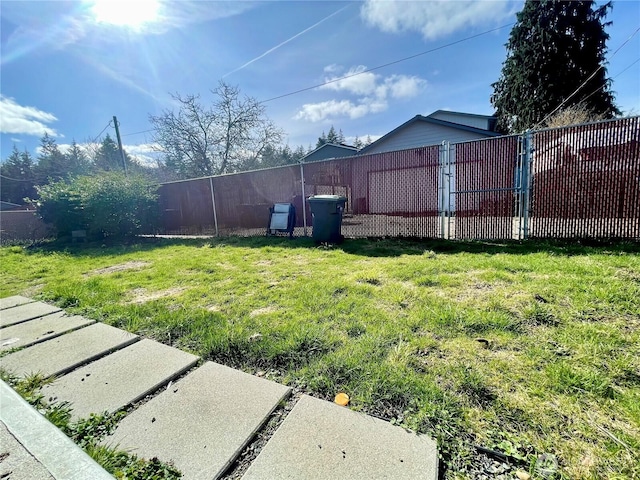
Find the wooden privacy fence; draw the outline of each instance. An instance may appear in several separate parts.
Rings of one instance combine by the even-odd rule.
[[[342,232],[347,237],[400,237],[474,239],[572,238],[576,237],[640,239],[640,116],[623,119],[454,144],[447,143],[405,150],[344,158],[163,184],[159,190],[165,233],[232,235],[265,235],[270,208],[275,203],[293,203],[297,212],[296,235],[308,234],[313,222],[306,197],[321,194],[344,195],[347,199]]]
[[[52,233],[52,227],[44,223],[36,214],[35,210],[11,210],[0,212],[0,244],[26,240],[39,240],[49,237]]]

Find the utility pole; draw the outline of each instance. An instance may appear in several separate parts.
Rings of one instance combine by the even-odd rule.
[[[127,170],[126,161],[119,130],[119,125],[116,117],[114,114],[113,119],[114,125],[116,133],[119,150],[122,158],[122,162],[124,170],[125,175],[127,175]]]

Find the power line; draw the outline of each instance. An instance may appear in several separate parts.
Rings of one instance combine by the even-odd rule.
[[[269,98],[258,103],[265,103],[314,89],[360,75],[374,71],[444,49],[497,31],[515,25],[515,21],[471,36],[467,37],[412,55],[358,72],[340,77],[284,94]],[[583,84],[557,107],[552,113],[554,113],[560,108],[582,88],[603,66],[599,66]],[[612,59],[631,39],[634,36],[640,31],[640,27],[635,31],[614,52],[608,60]],[[155,128],[120,135],[123,137],[136,135],[155,131]],[[544,120],[538,123],[538,126],[545,121],[550,114]],[[632,63],[627,69],[633,65]],[[627,70],[624,70],[619,75]]]
[[[98,135],[96,135],[90,143],[95,143],[105,130],[110,127],[112,122],[110,120],[107,124]]]
[[[613,79],[617,78],[618,77],[629,69],[634,65],[640,61],[640,57],[638,58],[624,69],[614,76]]]
[[[458,44],[480,37],[507,27],[513,26],[516,22],[512,22],[490,30],[458,40],[409,56],[358,72],[323,82],[319,84],[294,91],[274,97],[264,100],[258,103],[266,103],[275,100],[307,91],[326,85],[367,73],[409,60]]]
[[[5,176],[5,175],[0,174],[0,177],[5,179],[8,180],[19,182],[28,182],[32,183],[35,181],[32,179],[17,179]],[[89,142],[93,143],[97,143],[96,142],[101,135],[111,126],[111,121],[109,121],[106,126],[102,129],[100,133],[93,138],[94,139]]]
[[[615,75],[612,79],[613,80],[621,75],[628,70],[634,65],[640,61],[640,57],[639,57],[621,71]],[[590,94],[583,98],[583,101],[586,100],[592,96],[604,87],[604,85],[601,86],[597,88],[592,92]]]
[[[154,131],[156,129],[148,129],[146,130],[124,134],[121,135],[122,137],[135,135],[145,133]]]
[[[0,177],[5,179],[8,180],[19,182],[25,182],[34,183],[34,180],[32,179],[17,179],[5,176],[6,175],[0,174]]]
[[[599,65],[587,79],[570,95],[564,100],[552,111],[533,127],[534,129],[542,124],[555,113],[580,91],[603,67],[603,65]],[[608,60],[609,61],[640,31],[640,27],[637,28],[614,52]],[[589,95],[590,96],[596,92],[603,87],[599,87],[596,91]]]

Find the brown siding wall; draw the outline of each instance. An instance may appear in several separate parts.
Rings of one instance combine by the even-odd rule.
[[[49,237],[52,233],[52,229],[39,218],[38,218],[33,210],[17,210],[15,211],[4,211],[0,212],[0,243],[4,243],[19,240],[38,240]]]

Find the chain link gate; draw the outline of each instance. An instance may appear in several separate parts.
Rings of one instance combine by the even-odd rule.
[[[440,237],[444,239],[470,240],[489,239],[526,239],[528,234],[529,188],[531,148],[529,134],[522,136],[510,136],[453,144],[444,141],[440,147],[440,178],[439,189]]]

